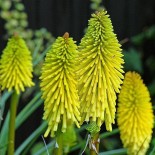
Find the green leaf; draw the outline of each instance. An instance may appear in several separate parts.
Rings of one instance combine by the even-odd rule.
[[[34,68],[42,59],[43,61],[43,59],[45,56],[47,52],[51,47],[50,45],[42,54],[39,54],[41,55],[37,58],[39,59],[36,59],[33,63]]]
[[[34,96],[34,97],[22,110],[17,116],[16,119],[16,130],[31,114],[44,102],[42,101],[44,100],[40,99],[41,95],[41,92],[39,92],[35,95]]]
[[[8,142],[7,143],[8,139],[8,133],[9,121],[10,113],[7,113],[7,115],[5,119],[4,123],[1,130],[0,137],[0,155],[5,155],[6,153]]]
[[[41,137],[41,135],[44,131],[47,126],[47,124],[48,123],[44,122],[29,136],[20,146],[19,146],[15,152],[15,155],[18,155],[22,153],[25,148],[28,150],[25,152],[25,155],[31,146],[36,140],[40,135]]]
[[[69,153],[70,147],[75,145],[77,140],[77,138],[74,126],[72,125],[70,125],[65,133],[61,134],[63,139],[63,145],[64,153]]]
[[[0,108],[3,107],[6,101],[10,96],[12,93],[13,92],[9,92],[5,91],[0,98]]]
[[[152,97],[153,96],[155,95],[155,80],[151,81],[151,82],[148,86],[149,91]]]
[[[144,41],[145,36],[144,32],[139,34],[135,36],[134,35],[131,39],[131,43],[132,42],[136,45],[141,45]]]
[[[99,153],[99,155],[126,155],[127,154],[126,149],[116,149],[118,150],[113,150]]]
[[[150,153],[148,154],[150,155],[154,155],[155,151],[155,145],[154,145]]]
[[[16,119],[16,130],[32,113],[42,104],[43,100],[40,99],[41,95],[40,91],[39,93],[37,93],[33,99],[29,102],[17,116]],[[8,113],[1,130],[0,137],[0,155],[4,155],[6,154],[7,146],[8,133],[9,121],[9,113]],[[10,97],[8,96],[10,95],[6,95],[5,99],[7,99],[7,96]]]
[[[39,142],[35,144],[31,150],[31,153],[32,155],[43,147],[45,147],[43,142]],[[45,152],[43,153],[39,154],[41,155],[47,155],[47,153]]]
[[[4,118],[3,118],[4,122],[2,127],[0,131],[0,155],[5,155],[6,153],[8,143],[7,141],[8,137],[8,133],[9,119],[10,114],[8,112],[4,120]],[[3,117],[3,114],[5,106],[6,101],[10,96],[12,93],[13,92],[9,92],[5,91],[1,97],[0,99],[0,103],[1,115]]]
[[[112,135],[114,135],[118,133],[119,133],[119,129],[114,129],[110,132],[107,132],[100,134],[100,139],[102,139],[108,137]]]
[[[37,151],[37,152],[33,154],[36,155],[43,155],[41,154],[47,152],[45,146],[40,149],[35,151]],[[47,145],[47,149],[52,152],[52,146],[54,148],[55,141],[53,141],[48,144]]]
[[[83,148],[85,144],[85,140],[82,140],[82,137],[81,139],[79,135],[76,137],[80,140],[77,140],[81,143],[79,143],[75,146],[73,146],[70,150],[70,151],[74,151],[80,148],[83,149]],[[80,128],[76,128],[75,130],[78,135],[80,132],[83,132],[86,126],[87,125],[84,125]],[[41,153],[46,152],[46,148],[44,147],[41,148],[41,149],[37,151],[34,155],[40,155]],[[48,144],[47,145],[48,150],[50,147],[51,149],[53,145],[54,147],[55,141],[53,141]]]
[[[141,33],[137,35],[132,37],[131,40],[132,43],[139,46],[140,45],[142,45],[145,39],[154,39],[155,37],[155,25],[154,25],[150,27]]]
[[[151,27],[145,32],[145,34],[147,39],[154,39],[155,37],[155,25]]]
[[[43,41],[44,40],[40,39],[36,42],[36,46],[33,53],[33,60],[37,58],[37,56],[39,53],[39,51],[43,42]]]
[[[125,70],[127,71],[131,70],[138,71],[140,73],[144,72],[143,71],[142,66],[141,54],[134,49],[132,48],[130,49],[128,50],[130,51],[123,51],[125,64],[124,67],[125,65]]]
[[[5,107],[6,100],[9,98],[12,92],[6,92],[8,91],[4,92],[2,96],[0,96],[0,126],[1,128],[1,123],[4,119],[3,118],[3,114]]]

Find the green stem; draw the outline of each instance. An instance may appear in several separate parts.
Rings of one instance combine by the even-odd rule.
[[[55,148],[54,151],[54,155],[63,155],[63,139],[60,133],[56,138],[56,141],[58,145],[58,148]]]
[[[9,128],[9,132],[8,143],[9,141],[8,148],[8,155],[14,155],[14,151],[15,139],[15,123],[16,115],[17,107],[19,99],[19,95],[14,91],[14,93],[12,94],[10,106],[10,115]]]
[[[96,134],[92,136],[91,141],[90,155],[97,155],[98,152],[99,154],[99,132],[97,133]],[[94,148],[92,147],[93,145],[94,147]],[[93,149],[95,148],[96,150]]]

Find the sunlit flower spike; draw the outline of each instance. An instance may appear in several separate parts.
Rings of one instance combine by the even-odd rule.
[[[124,60],[122,59],[121,46],[118,42],[117,38],[113,31],[113,27],[111,21],[107,12],[103,10],[103,11],[94,13],[89,21],[88,28],[85,35],[81,41],[79,48],[79,68],[78,72],[79,78],[79,90],[81,110],[82,123],[85,121],[91,121],[96,122],[99,128],[105,120],[106,129],[112,131],[112,123],[114,123],[115,115],[116,107],[115,109],[116,101],[116,93],[119,93],[120,84],[122,84],[123,74],[122,76],[123,70],[122,71]]]
[[[46,130],[45,137],[51,132],[51,137],[55,136],[55,133],[60,127],[62,132],[66,132],[68,125],[72,122],[76,124],[78,128],[79,126],[80,117],[79,106],[79,101],[77,89],[77,84],[75,71],[76,69],[76,61],[78,53],[76,44],[75,43],[72,38],[69,38],[69,34],[65,33],[63,37],[58,37],[48,52],[46,56],[45,62],[42,69],[41,82],[42,97],[44,100],[44,115],[43,119],[47,120],[48,124],[48,129]]]
[[[149,144],[152,136],[152,130],[154,122],[153,110],[152,105],[150,101],[150,97],[149,92],[143,81],[140,76],[140,75],[134,72],[127,72],[125,76],[125,77],[121,91],[119,95],[119,100],[117,114],[118,118],[117,119],[120,132],[121,139],[125,148],[127,148],[128,152],[129,155],[145,155],[148,148],[149,148]]]
[[[26,45],[24,40],[17,35],[15,35],[11,38],[10,38],[5,49],[3,51],[0,62],[0,78],[1,88],[2,90],[7,89],[10,91],[13,89],[14,90],[19,94],[20,92],[25,90],[25,87],[30,87],[34,85],[34,84],[32,81],[32,70],[33,72],[32,63],[32,59],[31,54]]]

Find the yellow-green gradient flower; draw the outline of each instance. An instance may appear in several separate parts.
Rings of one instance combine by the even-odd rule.
[[[154,119],[152,105],[150,101],[150,97],[149,92],[147,88],[143,82],[139,74],[138,74],[134,72],[129,72],[127,73],[126,73],[125,77],[121,91],[119,95],[119,99],[117,115],[118,117],[117,119],[121,137],[121,139],[124,145],[124,147],[128,149],[128,154],[131,155],[145,155],[146,152],[149,146],[149,145],[151,138]]]
[[[78,72],[79,78],[79,90],[81,109],[81,113],[82,121],[92,121],[96,122],[99,128],[105,120],[106,129],[112,131],[112,123],[114,123],[115,114],[116,108],[115,109],[116,99],[116,93],[119,93],[120,84],[122,83],[123,75],[122,65],[124,62],[121,51],[120,45],[113,31],[113,27],[109,18],[106,11],[103,11],[92,14],[92,18],[89,21],[89,25],[87,31],[85,35],[81,41],[79,48],[80,53],[79,55],[80,63]]]
[[[77,52],[77,47],[75,43],[72,38],[69,38],[69,34],[65,33],[63,37],[58,37],[48,52],[46,56],[45,62],[42,69],[41,82],[40,86],[43,93],[42,97],[45,101],[44,102],[44,115],[43,119],[47,120],[48,124],[48,128],[45,134],[45,138],[51,131],[51,136],[53,137],[58,129],[58,125],[60,127],[62,132],[66,132],[66,130],[68,122],[75,122],[78,127],[80,127],[78,122],[80,121],[79,102],[77,90],[77,84],[75,71],[76,67],[76,62],[78,51]]]
[[[10,38],[5,49],[4,48],[3,53],[1,57],[0,66],[0,81],[2,90],[4,90],[6,87],[9,91],[13,89],[17,92],[18,95],[21,91],[23,91],[26,89],[23,87],[30,87],[34,85],[34,84],[32,81],[32,70],[33,72],[32,63],[32,59],[31,54],[26,45],[23,39],[16,35],[15,35],[11,38]]]

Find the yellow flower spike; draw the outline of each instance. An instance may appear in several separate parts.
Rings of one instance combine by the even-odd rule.
[[[79,53],[79,68],[78,72],[79,78],[79,92],[80,98],[82,123],[85,121],[91,121],[96,122],[99,128],[105,120],[106,129],[112,131],[112,123],[114,123],[115,115],[116,107],[115,109],[116,101],[116,93],[119,93],[120,84],[122,84],[122,79],[125,77],[121,74],[123,73],[122,67],[123,68],[122,64],[124,63],[124,60],[122,59],[121,46],[118,42],[117,38],[113,31],[113,27],[111,21],[108,17],[107,12],[103,10],[103,11],[92,14],[92,18],[89,21],[89,25],[87,31],[79,46],[80,55]]]
[[[5,49],[4,48],[3,53],[1,57],[0,66],[0,77],[1,89],[3,90],[7,88],[10,92],[13,88],[17,93],[18,94],[26,88],[23,87],[30,87],[34,85],[34,84],[32,81],[32,70],[33,72],[32,63],[32,59],[31,54],[26,45],[23,39],[16,35],[15,35],[11,38],[10,38]]]
[[[125,76],[125,77],[122,88],[119,95],[119,100],[117,112],[117,116],[118,116],[117,120],[120,132],[121,139],[125,148],[127,148],[128,152],[129,155],[145,155],[150,143],[152,135],[152,130],[154,122],[153,110],[152,105],[150,101],[150,97],[149,92],[143,81],[138,73],[132,72],[127,72]]]
[[[48,124],[48,128],[45,133],[45,138],[51,131],[51,136],[54,137],[55,133],[58,129],[59,126],[61,128],[61,132],[66,132],[68,122],[73,122],[79,127],[80,116],[79,107],[79,101],[77,89],[77,84],[75,71],[76,69],[76,61],[78,54],[77,47],[75,43],[72,38],[69,38],[69,34],[66,32],[63,37],[58,37],[47,54],[46,57],[44,65],[43,63],[42,73],[41,78],[40,76],[41,82],[42,97],[44,100],[44,115],[43,119],[47,120]]]

